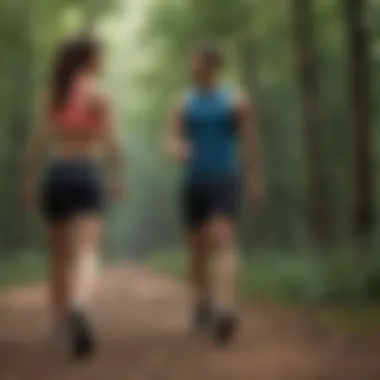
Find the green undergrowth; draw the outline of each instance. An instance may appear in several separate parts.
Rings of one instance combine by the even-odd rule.
[[[44,255],[33,252],[24,252],[20,253],[16,253],[0,259],[0,287],[7,287],[22,284],[30,284],[39,281],[44,278],[46,271],[46,259]]]
[[[48,261],[46,253],[26,252],[20,252],[22,253],[17,253],[4,257],[0,258],[0,287],[4,288],[19,285],[26,285],[42,281],[46,278]],[[103,265],[112,265],[118,262],[119,260],[112,256],[105,256],[102,260]]]
[[[335,321],[347,325],[380,326],[380,260],[376,257],[369,257],[364,261],[359,261],[351,252],[333,252],[328,255],[322,255],[300,253],[294,254],[266,251],[242,259],[240,278],[240,289],[243,296],[248,299],[255,298],[277,300],[292,305],[317,307],[321,312],[321,317],[327,321]],[[186,274],[185,254],[177,253],[154,254],[146,263],[155,270],[181,277]]]

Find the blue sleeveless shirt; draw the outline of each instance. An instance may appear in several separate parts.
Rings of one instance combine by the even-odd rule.
[[[214,89],[209,92],[197,90],[192,91],[189,95],[184,105],[183,112],[183,121],[184,131],[192,150],[192,156],[187,165],[186,172],[187,179],[191,181],[202,181],[223,179],[230,176],[235,176],[238,170],[238,166],[236,140],[237,124],[236,117],[234,113],[233,100],[229,93],[220,89]]]

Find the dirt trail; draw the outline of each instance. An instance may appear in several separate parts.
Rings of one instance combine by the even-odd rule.
[[[43,285],[16,289],[0,293],[0,380],[7,380],[151,380],[331,380],[380,380],[380,343],[376,337],[351,336],[340,332],[332,331],[313,322],[306,316],[301,316],[294,312],[266,306],[248,307],[242,309],[243,320],[238,338],[231,347],[222,349],[215,347],[208,341],[191,336],[188,332],[186,289],[182,283],[138,268],[119,268],[108,270],[102,278],[94,308],[94,322],[101,340],[98,354],[91,362],[79,364],[67,363],[48,350],[45,340],[46,314],[43,310],[45,289]]]

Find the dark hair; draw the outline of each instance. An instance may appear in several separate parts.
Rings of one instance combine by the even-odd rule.
[[[199,55],[204,60],[206,64],[213,68],[218,69],[223,65],[223,57],[221,52],[215,45],[211,44],[201,44],[195,49],[195,53]]]
[[[76,74],[81,70],[87,67],[98,53],[100,49],[100,45],[98,41],[91,37],[85,36],[65,41],[58,49],[56,53],[51,76],[51,81],[52,103],[53,108],[57,109],[61,107],[65,104],[71,85]]]

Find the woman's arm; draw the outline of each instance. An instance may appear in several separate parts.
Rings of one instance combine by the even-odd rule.
[[[110,170],[111,178],[112,182],[118,187],[124,185],[126,167],[125,169],[125,153],[121,143],[120,135],[117,130],[114,124],[108,124],[105,139],[105,146],[108,164]]]
[[[125,180],[125,153],[121,141],[122,141],[113,116],[113,112],[110,100],[106,97],[102,95],[97,95],[95,101],[95,106],[100,117],[104,128],[103,141],[102,140],[105,151],[107,164],[113,186],[119,193],[124,186]]]
[[[46,155],[47,150],[51,136],[51,129],[49,123],[48,112],[50,99],[46,96],[45,96],[37,116],[37,120],[32,129],[25,151],[22,163],[23,186],[28,188],[29,190],[36,185],[38,171],[43,157]]]

